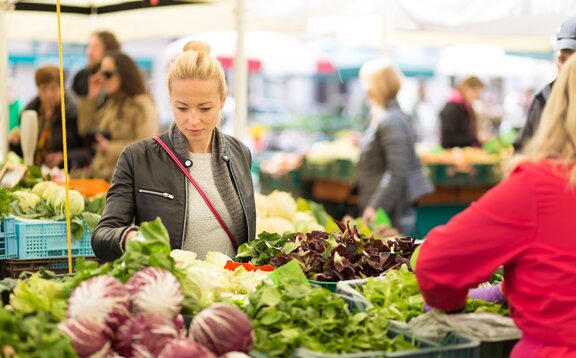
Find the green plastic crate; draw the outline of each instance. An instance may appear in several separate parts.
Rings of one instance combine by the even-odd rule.
[[[508,358],[517,342],[519,341],[520,337],[507,337],[509,338],[504,338],[489,340],[480,340],[480,358]]]
[[[266,173],[259,169],[260,192],[266,196],[275,190],[286,191],[291,193],[297,197],[301,196],[302,188],[302,173],[301,169],[296,169],[290,171],[284,175],[279,176]]]
[[[340,354],[314,352],[303,348],[297,349],[293,356],[301,358],[334,358],[338,357],[343,358],[478,358],[480,353],[479,346],[480,342],[453,334],[448,335],[441,344],[431,341],[412,336],[409,332],[402,331],[391,327],[388,333],[389,338],[400,334],[404,335],[406,339],[414,342],[418,348],[414,350],[410,350],[391,352],[378,351]]]

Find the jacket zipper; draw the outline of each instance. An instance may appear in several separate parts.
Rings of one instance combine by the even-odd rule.
[[[166,192],[161,192],[143,189],[139,189],[140,194],[141,193],[150,194],[158,196],[161,196],[168,199],[172,200],[174,199],[174,195],[171,194]]]
[[[186,176],[185,175],[183,179],[184,181],[185,191],[185,195],[184,216],[182,233],[180,249],[184,248],[183,247],[183,244],[185,240],[186,227],[187,223],[187,214],[189,202],[188,203],[189,187],[189,182]]]
[[[240,200],[240,201],[244,214],[245,221],[248,234],[248,241],[251,237],[250,228],[248,221],[246,209],[244,203],[243,196],[238,186],[231,163],[230,164],[230,159],[228,156],[227,159],[224,159],[226,162],[231,176]]]

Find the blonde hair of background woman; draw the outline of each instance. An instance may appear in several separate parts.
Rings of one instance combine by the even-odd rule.
[[[576,186],[576,55],[572,57],[565,63],[555,82],[550,96],[547,101],[537,130],[533,138],[529,141],[522,154],[513,160],[512,168],[525,161],[535,162],[546,159],[550,159],[565,165],[575,165],[570,169],[569,178],[571,186]]]
[[[223,68],[218,60],[210,55],[210,48],[207,43],[199,41],[190,41],[184,46],[182,54],[177,57],[170,67],[168,73],[168,83],[169,91],[171,91],[171,85],[174,80],[186,80],[190,79],[207,80],[217,80],[221,99],[226,98],[228,91]]]
[[[374,106],[384,110],[388,102],[395,98],[400,89],[402,80],[402,76],[398,69],[387,59],[378,59],[364,63],[360,69],[359,76],[362,84]]]

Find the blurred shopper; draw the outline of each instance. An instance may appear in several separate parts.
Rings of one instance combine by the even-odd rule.
[[[465,307],[468,290],[489,279],[499,266],[504,265],[505,280],[501,287],[494,286],[484,291],[490,301],[499,301],[505,296],[510,306],[512,318],[524,334],[511,355],[513,358],[536,357],[576,357],[576,280],[576,245],[574,239],[576,232],[572,213],[576,212],[576,112],[576,56],[569,60],[561,71],[542,115],[542,121],[533,138],[527,145],[510,176],[469,208],[455,217],[447,224],[431,231],[421,247],[416,266],[416,274],[422,294],[430,306],[447,311],[455,311]]]
[[[99,69],[102,60],[107,53],[120,50],[120,44],[113,33],[106,31],[98,31],[91,34],[86,50],[86,53],[88,61],[87,66],[76,74],[73,80],[72,88],[78,97],[84,97],[88,95],[89,86],[88,85],[89,77],[95,74]]]
[[[25,106],[24,110],[35,110],[38,114],[38,131],[39,135],[34,158],[34,164],[38,166],[45,165],[49,167],[63,167],[63,147],[62,124],[61,96],[60,85],[59,68],[52,65],[47,65],[35,70],[35,81],[39,94]],[[69,169],[81,168],[89,164],[90,158],[90,152],[85,148],[77,129],[77,106],[71,95],[65,94],[66,113],[66,131]],[[19,125],[11,131],[9,137],[10,149],[22,157],[22,151],[20,143],[20,132]]]
[[[421,80],[418,84],[418,98],[412,110],[412,115],[414,119],[413,127],[414,127],[417,137],[417,141],[423,143],[428,147],[437,146],[439,142],[439,126],[437,112],[428,98],[427,91],[427,84],[425,80]]]
[[[485,86],[481,80],[474,75],[463,80],[456,88],[452,90],[448,101],[440,113],[441,127],[441,145],[445,148],[457,147],[478,146],[479,142],[477,134],[478,127],[476,114],[472,106],[474,101],[480,99]]]
[[[420,161],[415,152],[415,136],[408,116],[401,111],[396,98],[401,85],[401,74],[388,60],[381,59],[364,64],[360,71],[360,79],[371,106],[372,119],[362,138],[360,146],[359,177],[359,208],[366,223],[372,224],[375,216],[376,208],[382,208],[389,215],[395,228],[406,235],[414,230],[416,214],[415,204],[420,197],[431,192],[433,187],[424,176]]]
[[[526,143],[534,134],[539,124],[545,105],[554,85],[555,81],[552,81],[539,92],[534,97],[527,116],[526,121],[514,144],[515,151],[520,151]],[[556,56],[556,64],[559,72],[566,60],[576,51],[576,14],[566,20],[560,27],[556,34],[557,41],[555,46]]]
[[[145,83],[135,62],[126,54],[119,52],[113,52],[104,57],[99,72],[89,78],[89,87],[88,96],[79,100],[79,118],[78,127],[81,134],[89,138],[95,152],[88,176],[107,179],[111,178],[116,162],[125,146],[139,140],[155,136],[159,131],[159,118],[153,101],[150,95],[146,93]],[[98,110],[98,97],[105,92],[108,98],[104,106]]]
[[[172,249],[181,249],[196,252],[199,259],[204,259],[208,251],[219,251],[233,258],[239,245],[254,238],[256,217],[253,185],[250,172],[251,154],[247,147],[238,140],[222,133],[217,128],[227,93],[227,86],[222,68],[217,59],[211,56],[209,46],[202,42],[190,42],[184,46],[184,52],[172,63],[168,75],[168,86],[174,120],[168,131],[155,138],[141,141],[126,148],[118,162],[103,214],[92,238],[92,245],[96,255],[103,260],[113,260],[122,255],[125,245],[136,233],[141,222],[161,218],[169,233]]]

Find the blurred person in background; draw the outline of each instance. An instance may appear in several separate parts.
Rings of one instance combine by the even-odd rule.
[[[62,119],[60,81],[59,68],[52,65],[47,65],[35,70],[35,81],[39,94],[25,106],[24,110],[35,110],[38,114],[38,139],[33,163],[38,166],[45,165],[50,168],[57,167],[63,167],[63,152]],[[85,167],[90,161],[90,151],[84,148],[84,143],[77,130],[77,106],[71,95],[65,94],[66,131],[68,155],[68,164],[71,169]],[[10,149],[22,157],[22,152],[19,125],[19,121],[17,126],[11,131],[9,137]]]
[[[170,236],[171,248],[196,252],[198,259],[204,259],[208,251],[217,251],[234,258],[238,246],[255,238],[256,217],[254,191],[250,169],[251,165],[251,155],[249,149],[237,139],[221,132],[218,128],[227,93],[227,86],[223,69],[219,61],[210,55],[210,48],[206,43],[193,41],[186,44],[183,52],[172,64],[168,73],[168,88],[174,121],[168,131],[155,138],[143,140],[126,148],[118,161],[102,217],[93,234],[92,245],[96,256],[104,260],[114,260],[122,255],[126,244],[137,234],[139,224],[160,217]]]
[[[120,51],[120,44],[113,33],[106,31],[98,31],[91,34],[89,38],[86,50],[86,54],[88,62],[86,67],[78,72],[73,79],[72,89],[78,97],[84,97],[88,95],[89,87],[89,77],[97,73],[103,58],[108,53],[114,51]]]
[[[421,292],[429,306],[453,313],[464,308],[469,290],[488,280],[497,269],[503,265],[505,280],[502,284],[475,290],[483,290],[482,299],[497,303],[508,302],[512,318],[523,333],[521,341],[514,347],[511,358],[536,357],[576,357],[576,264],[576,227],[573,222],[573,214],[576,209],[576,99],[576,55],[565,64],[558,77],[542,115],[542,121],[535,134],[515,161],[515,167],[509,176],[470,207],[456,216],[448,224],[432,229],[420,247],[415,270]]]
[[[394,227],[404,234],[410,234],[414,230],[416,217],[415,205],[419,198],[433,191],[432,186],[423,173],[421,163],[415,152],[415,136],[409,116],[402,112],[396,99],[397,94],[400,90],[402,78],[399,70],[384,58],[363,64],[360,71],[360,80],[370,103],[372,119],[361,140],[360,147],[360,157],[358,171],[359,209],[363,214],[363,219],[368,225],[372,225],[378,208],[382,208],[391,219]]]
[[[126,54],[119,52],[112,52],[104,57],[99,72],[89,78],[89,89],[87,97],[79,99],[79,116],[78,127],[80,134],[86,136],[95,152],[89,172],[78,175],[107,179],[111,178],[117,160],[125,146],[139,140],[155,136],[159,131],[159,118],[152,97],[147,93],[142,75],[135,62]],[[106,93],[107,99],[103,107],[98,110],[98,99],[102,93]]]
[[[525,123],[514,143],[514,147],[516,151],[521,151],[526,142],[533,136],[539,124],[547,100],[550,95],[555,82],[554,80],[543,88],[542,90],[535,95],[528,111],[528,115]],[[566,20],[559,28],[556,33],[556,42],[555,46],[556,60],[556,65],[559,72],[567,60],[576,51],[576,14]]]
[[[472,76],[463,80],[456,88],[451,91],[448,101],[440,112],[441,138],[441,145],[445,148],[475,146],[479,146],[479,140],[477,134],[477,118],[473,108],[473,102],[481,98],[485,86],[478,77]]]
[[[430,147],[439,144],[439,127],[437,113],[434,107],[428,98],[427,91],[427,82],[424,80],[420,80],[418,84],[418,95],[417,100],[412,109],[412,116],[414,120],[414,124],[413,124],[417,137],[417,141],[425,144]]]

